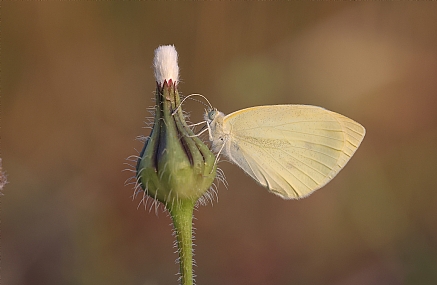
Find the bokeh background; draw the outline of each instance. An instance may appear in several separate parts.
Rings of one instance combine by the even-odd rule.
[[[220,163],[229,184],[228,190],[220,184],[218,203],[201,207],[195,212],[196,242],[195,249],[197,284],[339,284],[437,284],[437,4],[429,2],[370,2],[358,3],[332,2],[136,2],[77,1],[67,2],[13,2],[1,1],[1,156],[9,181],[1,198],[1,284],[140,284],[144,285],[177,284],[177,266],[170,219],[165,212],[144,209],[139,198],[132,200],[132,187],[123,184],[132,174],[126,170],[126,158],[141,149],[142,144],[134,138],[150,133],[144,126],[155,87],[152,66],[154,48],[163,44],[174,44],[179,52],[182,83],[179,87],[183,94],[201,93],[225,114],[249,106],[289,103],[318,105],[345,115],[363,124],[368,131],[363,143],[346,167],[330,184],[302,201],[284,201],[259,186],[235,166],[225,162]],[[188,102],[184,106],[193,121],[201,121],[204,107],[200,102]]]

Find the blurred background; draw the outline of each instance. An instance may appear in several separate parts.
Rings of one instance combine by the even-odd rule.
[[[1,157],[10,182],[1,196],[1,284],[141,284],[146,285],[177,284],[177,265],[170,218],[162,209],[156,214],[140,205],[140,198],[132,200],[133,188],[123,184],[132,174],[126,170],[126,158],[142,148],[142,143],[134,139],[139,135],[148,135],[150,130],[144,128],[155,87],[152,64],[155,47],[173,43],[179,52],[181,76],[180,90],[183,94],[202,93],[222,112],[229,113],[245,107],[269,104],[310,104],[324,107],[350,117],[366,127],[367,134],[360,148],[342,172],[327,186],[302,201],[285,201],[263,189],[235,166],[223,161],[219,165],[226,174],[229,187],[220,186],[217,203],[199,207],[195,213],[196,241],[195,251],[197,284],[339,284],[437,284],[437,7],[435,3],[382,3],[260,2],[218,3],[73,1],[68,2],[1,2]],[[188,102],[184,106],[194,123],[200,121],[205,107],[200,102]]]

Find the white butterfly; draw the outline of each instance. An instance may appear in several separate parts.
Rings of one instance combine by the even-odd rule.
[[[344,167],[359,146],[365,135],[365,128],[358,123],[344,116],[320,107],[303,105],[274,105],[253,107],[237,111],[226,116],[215,109],[208,111],[205,115],[213,151],[219,154],[223,154],[231,161],[237,165],[260,184],[266,187],[275,194],[285,199],[296,199],[305,197],[326,184]]]

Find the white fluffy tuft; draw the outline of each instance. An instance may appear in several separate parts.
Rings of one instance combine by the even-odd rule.
[[[177,51],[173,45],[168,45],[164,46],[160,46],[155,50],[154,67],[154,71],[156,80],[161,86],[165,80],[171,80],[175,83],[179,83],[179,77],[178,56]]]

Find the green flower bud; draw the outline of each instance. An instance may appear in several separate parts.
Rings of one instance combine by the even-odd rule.
[[[180,97],[177,89],[178,71],[166,75],[166,71],[175,69],[156,65],[162,64],[163,53],[159,53],[158,48],[155,54],[155,73],[157,81],[155,115],[153,129],[146,141],[137,163],[137,181],[149,196],[161,202],[171,209],[174,204],[186,201],[196,201],[207,192],[216,176],[215,156],[203,142],[197,137],[186,123],[180,103]]]

